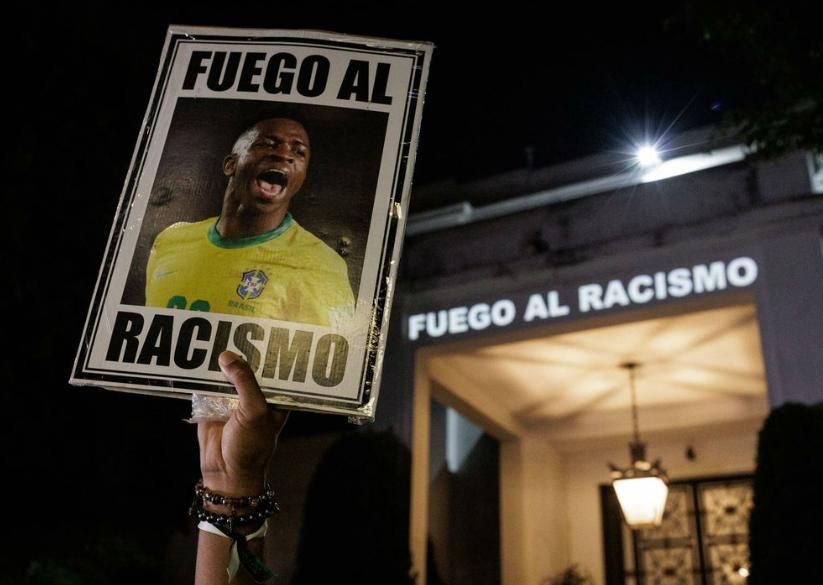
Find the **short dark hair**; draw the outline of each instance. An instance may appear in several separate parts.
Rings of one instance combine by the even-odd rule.
[[[238,137],[252,129],[258,124],[263,121],[277,118],[293,120],[302,126],[310,138],[312,134],[311,129],[311,125],[304,114],[299,108],[286,104],[268,105],[256,111],[254,115],[246,119],[243,129],[237,134]]]
[[[239,154],[250,147],[251,143],[255,138],[252,135],[257,125],[266,120],[277,119],[291,120],[300,124],[305,131],[307,136],[310,136],[309,131],[301,118],[294,116],[277,114],[275,115],[263,115],[262,117],[256,118],[254,122],[244,127],[245,129],[238,134],[231,147],[230,152],[233,154]]]

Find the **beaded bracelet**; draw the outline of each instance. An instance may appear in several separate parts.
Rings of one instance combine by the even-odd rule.
[[[195,516],[200,521],[205,521],[228,530],[228,536],[234,536],[235,526],[244,526],[252,524],[260,525],[266,518],[279,511],[279,504],[274,500],[275,495],[274,490],[267,483],[264,493],[256,496],[240,497],[230,497],[210,490],[204,486],[201,479],[195,486],[195,496],[189,511],[190,515]],[[205,509],[204,502],[208,502],[216,505],[223,505],[229,508],[230,514],[222,514],[210,511]],[[236,507],[245,509],[243,513],[236,514]]]
[[[205,521],[222,528],[226,528],[230,533],[234,533],[236,527],[255,524],[259,525],[279,509],[272,507],[266,507],[262,509],[238,515],[230,514],[220,514],[208,511],[199,506],[193,506],[189,513],[194,516],[200,521]]]
[[[264,493],[258,496],[240,497],[230,497],[207,489],[200,480],[196,485],[194,499],[189,510],[189,514],[196,517],[200,522],[208,522],[233,541],[232,555],[238,554],[239,564],[245,567],[255,581],[260,583],[272,577],[273,573],[248,548],[248,535],[236,532],[236,527],[241,526],[245,528],[253,526],[261,528],[268,517],[279,511],[279,504],[274,500],[275,494],[270,485],[266,484]],[[205,502],[229,507],[230,514],[219,514],[205,509]],[[243,513],[235,514],[236,507],[246,509]]]
[[[262,504],[274,501],[275,493],[270,485],[266,484],[265,489],[263,494],[255,496],[237,497],[231,497],[211,491],[203,485],[203,481],[201,478],[195,486],[195,495],[212,504],[226,506],[232,508],[238,508],[257,507]]]

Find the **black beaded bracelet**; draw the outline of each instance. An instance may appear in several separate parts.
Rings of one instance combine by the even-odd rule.
[[[190,511],[191,515],[195,516],[199,521],[205,521],[221,528],[226,528],[230,533],[234,533],[235,528],[252,525],[261,526],[264,520],[280,509],[273,507],[265,507],[259,510],[254,511],[239,515],[227,514],[220,514],[208,511],[201,506],[193,505]]]
[[[200,480],[195,487],[195,495],[189,511],[190,515],[195,517],[200,521],[206,521],[223,530],[226,535],[233,538],[238,534],[234,531],[238,527],[247,528],[251,526],[259,527],[270,516],[280,511],[279,505],[274,498],[275,494],[270,485],[266,485],[265,491],[262,495],[236,498],[223,495],[205,488]],[[205,502],[229,507],[230,514],[222,514],[210,511],[205,508]],[[244,508],[243,512],[239,514],[235,512],[235,508]]]
[[[249,548],[246,534],[236,531],[241,526],[248,534],[252,534],[262,527],[267,518],[279,510],[279,504],[274,500],[275,494],[270,485],[266,484],[264,493],[258,496],[242,497],[229,497],[210,490],[200,481],[196,484],[194,499],[189,510],[189,514],[196,517],[200,522],[206,521],[234,542],[231,550],[235,550],[240,564],[248,571],[257,584],[272,578],[273,573]],[[205,502],[228,507],[230,514],[219,514],[205,509]],[[243,513],[237,514],[236,508],[244,509]]]
[[[203,485],[203,481],[201,478],[195,486],[195,495],[212,504],[226,506],[232,508],[254,508],[266,503],[274,501],[275,493],[270,485],[266,484],[265,489],[263,494],[255,496],[237,497],[226,496],[210,490]]]

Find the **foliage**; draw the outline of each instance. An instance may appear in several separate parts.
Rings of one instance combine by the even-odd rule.
[[[562,572],[546,580],[543,585],[593,585],[594,582],[588,572],[583,570],[576,564],[572,564]]]
[[[158,565],[153,556],[142,550],[137,542],[130,538],[117,535],[109,535],[96,541],[61,547],[62,553],[54,555],[46,553],[30,563],[26,572],[25,583],[31,585],[124,585],[154,582],[158,582],[160,574]]]
[[[718,64],[726,87],[725,124],[761,156],[771,158],[799,149],[823,153],[823,36],[810,4],[786,2],[776,6],[739,0],[713,1],[698,0],[688,3],[693,34]]]

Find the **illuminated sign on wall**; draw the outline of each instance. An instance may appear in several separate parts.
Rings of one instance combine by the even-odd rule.
[[[406,334],[409,341],[421,340],[509,326],[517,322],[534,323],[576,315],[584,315],[627,307],[751,286],[758,277],[758,265],[751,257],[738,257],[728,262],[720,261],[664,271],[635,275],[627,279],[614,279],[604,283],[593,282],[577,286],[575,295],[556,290],[532,293],[522,298],[501,298],[489,303],[484,302],[413,314],[407,317]]]

